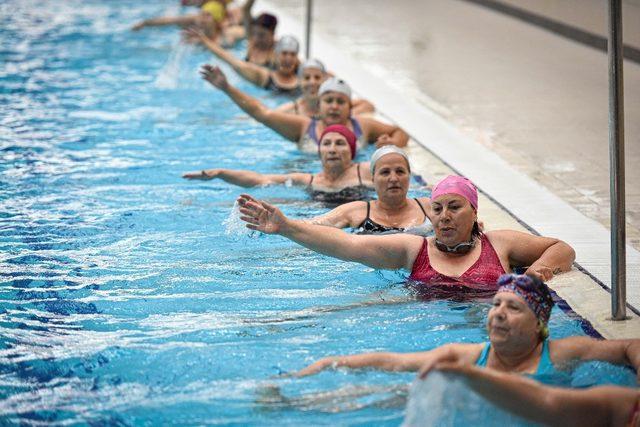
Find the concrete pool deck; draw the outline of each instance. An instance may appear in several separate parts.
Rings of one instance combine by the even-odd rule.
[[[365,64],[337,48],[335,38],[340,29],[334,27],[335,33],[319,27],[314,29],[312,56],[322,59],[332,71],[349,81],[356,92],[364,95],[378,106],[381,113],[408,131],[413,139],[410,149],[415,169],[432,181],[453,171],[471,177],[483,194],[480,213],[488,229],[503,228],[525,229],[565,240],[576,249],[577,257],[576,261],[589,275],[576,270],[553,279],[549,284],[576,312],[589,321],[606,338],[640,337],[640,318],[636,313],[640,307],[640,253],[632,245],[627,245],[627,295],[629,320],[622,322],[610,321],[610,293],[605,289],[610,283],[609,230],[596,218],[587,216],[575,203],[545,187],[546,181],[521,169],[498,149],[480,143],[462,130],[460,124],[451,119],[451,113],[424,93],[403,90],[372,72],[381,63],[369,62]],[[255,9],[276,11],[281,23],[279,34],[292,33],[302,39],[303,31],[302,21],[294,18],[276,2],[260,2]],[[630,236],[635,232],[632,226]]]

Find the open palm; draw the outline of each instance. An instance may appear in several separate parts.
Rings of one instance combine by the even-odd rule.
[[[263,201],[258,200],[247,194],[242,194],[237,201],[240,207],[241,219],[247,223],[246,226],[250,229],[260,231],[267,234],[278,234],[283,226],[287,221],[286,217],[278,208]]]
[[[204,64],[200,69],[200,73],[203,79],[210,83],[214,86],[219,89],[224,89],[228,85],[227,80],[225,75],[222,71],[218,66],[213,66],[208,64]]]

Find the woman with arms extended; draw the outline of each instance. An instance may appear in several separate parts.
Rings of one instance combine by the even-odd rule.
[[[306,186],[314,199],[331,203],[358,200],[368,197],[372,189],[371,177],[368,163],[353,163],[356,152],[356,137],[349,129],[341,125],[335,125],[326,128],[322,135],[318,151],[321,160],[323,171],[317,174],[303,173],[275,174],[263,174],[244,170],[212,169],[185,173],[183,177],[189,179],[211,180],[217,178],[236,185],[247,187],[275,184],[281,184],[289,182],[295,185]]]
[[[304,221],[314,224],[330,226],[340,228],[352,228],[362,234],[391,234],[403,232],[425,236],[433,234],[433,228],[427,213],[431,210],[430,199],[426,197],[411,199],[407,197],[410,181],[411,172],[408,158],[405,152],[394,146],[385,146],[375,151],[369,163],[369,168],[377,196],[377,200],[367,201],[356,201],[341,205],[321,216]]]
[[[471,287],[476,289],[495,290],[498,277],[505,272],[511,272],[512,266],[527,267],[526,272],[546,280],[560,272],[570,270],[575,254],[572,248],[561,240],[510,230],[498,230],[481,232],[477,220],[478,197],[475,186],[466,178],[451,175],[438,183],[431,194],[431,215],[435,236],[427,238],[406,234],[376,236],[352,235],[340,230],[303,222],[290,220],[275,206],[243,196],[238,199],[243,220],[247,222],[248,228],[271,234],[279,234],[314,251],[348,261],[358,262],[377,269],[406,269],[411,271],[410,279],[420,283]]]
[[[328,74],[325,69],[324,65],[318,60],[314,59],[308,59],[299,66],[300,87],[302,94],[299,98],[291,102],[283,104],[276,108],[276,111],[292,114],[297,114],[313,118],[318,118],[320,101],[318,93],[321,84],[328,78]],[[364,99],[352,99],[352,116],[363,114],[375,112],[375,107],[368,101]]]
[[[349,87],[344,81],[334,78],[329,79],[320,85],[319,94],[320,101],[319,112],[319,119],[312,118],[301,115],[285,113],[270,109],[254,98],[242,92],[228,83],[225,76],[219,68],[208,65],[204,65],[201,70],[203,78],[229,96],[237,105],[254,118],[272,129],[287,139],[293,142],[298,142],[301,149],[310,152],[316,152],[318,142],[317,135],[321,134],[328,125],[339,124],[344,125],[354,132],[358,140],[358,148],[362,148],[369,143],[374,143],[379,146],[386,145],[406,146],[409,136],[401,129],[395,126],[386,124],[370,118],[358,117],[351,117],[351,91]]]
[[[498,282],[500,286],[493,299],[493,305],[488,314],[487,325],[490,342],[475,344],[448,344],[430,351],[411,353],[366,353],[348,356],[335,356],[324,358],[298,372],[296,376],[306,376],[330,367],[373,368],[391,371],[420,371],[420,376],[424,377],[437,365],[444,362],[487,367],[501,371],[540,376],[552,376],[559,370],[567,369],[572,362],[599,360],[616,364],[633,366],[636,370],[640,368],[640,340],[600,340],[582,336],[577,336],[554,340],[548,339],[548,326],[553,300],[546,285],[534,276],[509,274],[501,276]]]
[[[194,31],[192,34],[200,38],[201,42],[212,52],[221,59],[226,62],[238,73],[247,80],[260,87],[282,93],[286,93],[296,97],[299,93],[299,82],[297,73],[297,69],[299,65],[298,55],[299,47],[298,41],[292,36],[282,36],[276,45],[275,50],[276,65],[274,70],[243,60],[237,58],[230,52],[221,47],[221,46],[201,32]]]

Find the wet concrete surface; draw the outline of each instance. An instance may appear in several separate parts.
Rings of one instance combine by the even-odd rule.
[[[587,216],[609,227],[608,93],[607,54],[510,17],[468,2],[456,0],[394,1],[353,1],[324,0],[314,2],[314,33],[335,44],[336,48],[355,58],[368,70],[408,97],[416,99],[448,120],[478,143],[497,153],[517,169],[527,174]],[[640,64],[625,60],[626,181],[628,243],[640,250],[640,168],[636,167],[640,159]],[[303,20],[304,2],[297,0],[270,0],[280,9]],[[590,0],[581,4],[581,26],[589,26],[588,7],[594,7],[593,16],[601,13],[599,2]],[[553,7],[542,10],[539,2],[537,13],[555,14]],[[255,11],[260,11],[260,2],[256,3]]]

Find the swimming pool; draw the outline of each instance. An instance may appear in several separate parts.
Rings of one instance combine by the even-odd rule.
[[[415,300],[402,284],[404,276],[321,257],[280,238],[252,235],[240,230],[231,213],[239,188],[220,182],[185,182],[180,173],[210,167],[236,167],[265,171],[319,170],[319,162],[247,117],[227,99],[198,79],[197,65],[212,60],[209,54],[180,44],[172,29],[131,33],[128,29],[136,19],[176,11],[173,0],[133,5],[128,1],[45,1],[34,3],[9,0],[0,4],[1,81],[0,246],[0,420],[7,423],[84,423],[132,425],[177,422],[184,424],[399,424],[403,417],[404,386],[413,380],[413,374],[327,372],[300,380],[271,378],[284,372],[296,370],[324,355],[380,349],[407,351],[430,348],[451,341],[478,342],[486,339],[483,325],[489,305],[480,302]],[[250,192],[275,202],[292,216],[310,216],[326,210],[298,188],[271,187]],[[583,333],[580,322],[555,308],[551,322],[552,338]],[[578,382],[634,381],[628,372],[592,363],[596,376],[582,375]],[[247,85],[230,71],[229,80],[272,106],[283,100]]]

